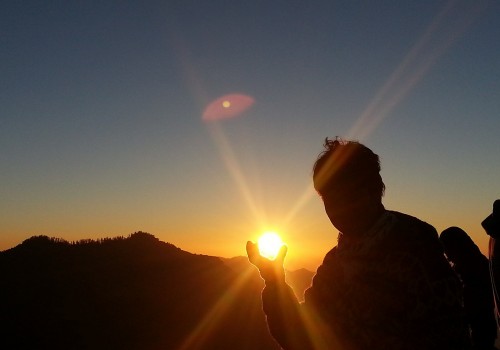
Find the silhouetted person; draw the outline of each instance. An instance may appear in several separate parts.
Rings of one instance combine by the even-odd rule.
[[[482,350],[490,350],[494,349],[494,345],[497,334],[497,329],[495,317],[493,294],[489,270],[489,264],[488,260],[480,251],[478,247],[472,240],[465,231],[457,227],[449,227],[440,234],[440,239],[443,244],[446,255],[452,264],[454,269],[460,277],[463,283],[464,289],[464,305],[466,313],[466,317],[471,329],[472,340],[475,349]]]
[[[490,251],[489,252],[492,265],[493,279],[493,287],[497,305],[500,305],[500,299],[498,291],[500,287],[500,199],[496,199],[493,204],[493,212],[481,223],[486,232],[490,237],[489,247]],[[497,314],[497,317],[500,317],[500,315]]]
[[[492,238],[497,239],[495,238],[500,238],[500,199],[498,199],[494,201],[493,206],[493,211],[481,224],[489,236],[490,235]]]
[[[266,285],[262,293],[263,307],[271,333],[284,349],[339,349],[356,350],[419,349],[453,350],[470,348],[470,339],[464,317],[461,283],[446,259],[436,231],[432,226],[408,215],[385,209],[381,201],[385,187],[380,175],[379,157],[361,143],[326,139],[325,149],[314,165],[313,174],[314,186],[322,198],[328,218],[339,231],[337,245],[326,255],[313,280],[312,286],[306,291],[304,304],[299,304],[291,289],[285,282],[283,263],[287,248],[283,247],[274,262],[259,256],[257,244],[247,243],[248,259],[258,267]]]

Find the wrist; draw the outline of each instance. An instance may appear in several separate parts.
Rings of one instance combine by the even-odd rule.
[[[264,276],[263,277],[266,286],[276,286],[286,284],[284,271],[280,272],[282,273],[277,273],[272,275]]]

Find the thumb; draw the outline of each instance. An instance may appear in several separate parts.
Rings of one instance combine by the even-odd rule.
[[[277,255],[276,260],[276,261],[283,263],[284,260],[288,249],[286,245],[282,245]]]

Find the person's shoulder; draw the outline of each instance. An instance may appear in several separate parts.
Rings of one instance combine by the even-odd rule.
[[[394,216],[395,220],[398,225],[410,226],[422,230],[426,230],[434,232],[436,232],[436,229],[430,224],[416,217],[403,213],[395,211],[387,211]]]
[[[336,265],[336,262],[338,258],[337,252],[338,248],[339,247],[335,246],[326,254],[321,265],[318,268],[314,277],[315,278],[319,277],[320,276],[326,272],[324,271],[329,271],[332,266]]]
[[[395,224],[393,228],[393,233],[392,237],[394,238],[398,237],[414,248],[418,246],[425,248],[429,252],[433,248],[441,253],[443,248],[439,240],[438,233],[434,226],[422,220],[410,215],[393,211],[391,213],[394,217]]]
[[[335,246],[325,255],[322,265],[327,265],[331,263],[336,259],[337,251],[338,247],[336,246]]]
[[[310,305],[315,302],[321,299],[324,292],[329,290],[328,286],[335,277],[336,275],[335,271],[339,272],[338,271],[338,267],[336,261],[338,258],[337,251],[339,247],[335,246],[326,254],[322,263],[318,268],[312,280],[311,287],[305,291],[304,299],[306,303]]]

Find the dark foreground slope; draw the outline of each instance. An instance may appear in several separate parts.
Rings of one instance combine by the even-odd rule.
[[[255,269],[235,270],[219,258],[188,253],[170,244],[161,242],[150,234],[139,232],[129,237],[72,243],[43,236],[30,238],[17,247],[0,253],[0,340],[2,349],[262,349],[279,349],[268,334],[260,303],[260,291],[263,285]]]

